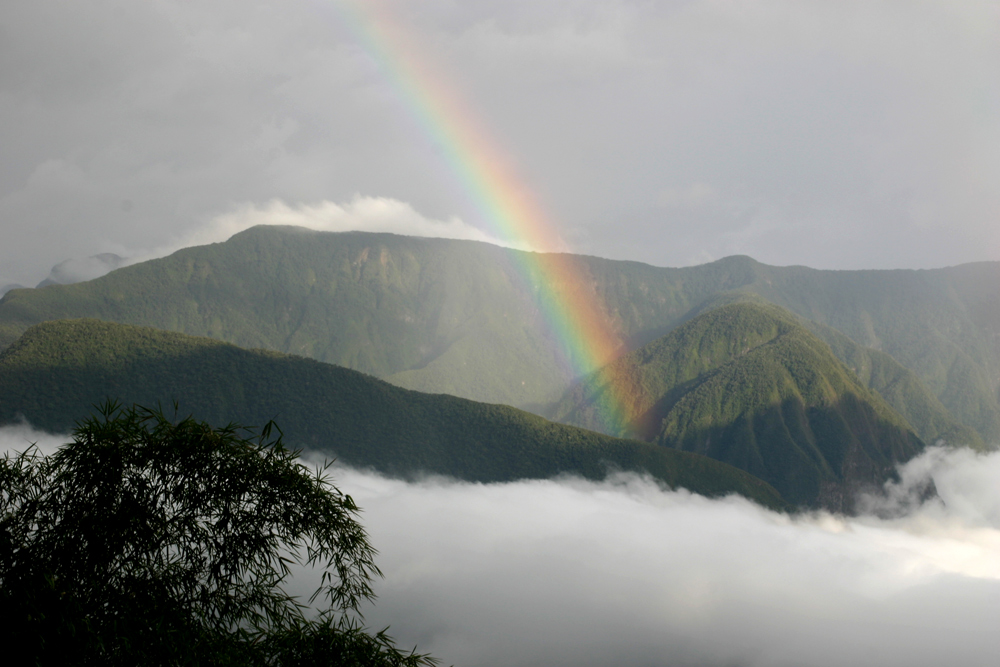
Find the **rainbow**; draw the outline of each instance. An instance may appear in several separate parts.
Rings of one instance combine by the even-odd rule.
[[[573,255],[563,252],[556,226],[543,211],[529,187],[520,179],[511,164],[452,86],[434,70],[404,29],[374,0],[341,2],[336,5],[345,23],[394,88],[428,138],[442,148],[451,171],[475,204],[494,236],[516,247],[528,247],[538,252],[511,252],[513,261],[527,284],[533,274],[542,278],[537,295],[538,305],[574,375],[585,376],[619,356],[624,346],[586,269]],[[613,433],[622,429],[629,415],[634,392],[628,377],[602,378],[597,408],[606,428]]]

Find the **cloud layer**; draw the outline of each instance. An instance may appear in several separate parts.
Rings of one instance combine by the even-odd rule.
[[[455,665],[698,665],[793,666],[993,664],[996,652],[995,632],[1000,616],[1000,456],[932,450],[903,469],[904,482],[869,500],[873,514],[851,519],[822,514],[790,518],[762,510],[741,499],[710,500],[683,492],[664,491],[647,479],[624,476],[599,484],[570,479],[484,486],[435,480],[411,484],[344,469],[336,479],[360,504],[387,579],[379,586],[379,602],[367,617],[374,626],[391,625],[393,634],[405,644],[416,644]],[[936,484],[940,498],[920,504],[917,498],[929,478]]]
[[[901,469],[901,481],[868,500],[869,513],[852,519],[821,513],[790,517],[769,512],[736,497],[713,501],[681,491],[664,490],[648,479],[628,474],[597,483],[572,478],[485,485],[434,479],[408,483],[342,467],[335,471],[335,483],[363,507],[362,520],[380,553],[378,563],[387,577],[377,585],[378,602],[365,612],[370,627],[388,626],[400,644],[431,652],[448,664],[482,666],[696,665],[700,666],[791,667],[993,665],[996,658],[996,628],[1000,622],[1000,454],[980,455],[964,450],[932,449]],[[39,439],[46,448],[61,440],[20,427],[0,427],[0,451]],[[928,500],[924,491],[931,480],[939,495]]]

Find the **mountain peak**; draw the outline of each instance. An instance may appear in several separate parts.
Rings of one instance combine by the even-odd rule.
[[[901,417],[836,359],[829,346],[797,322],[794,315],[776,306],[741,300],[702,313],[668,334],[623,357],[578,384],[564,400],[557,415],[566,422],[592,428],[600,426],[595,412],[599,401],[619,378],[630,378],[631,393],[619,434],[723,460],[770,482],[792,503],[849,510],[854,492],[863,486],[881,484],[892,472],[895,464],[916,455],[924,445]]]

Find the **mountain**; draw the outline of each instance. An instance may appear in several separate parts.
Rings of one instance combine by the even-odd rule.
[[[973,428],[992,446],[1000,441],[1000,406],[996,400],[1000,381],[1000,262],[986,262],[933,270],[852,271],[819,271],[802,267],[768,267],[743,257],[740,262],[750,275],[741,290],[750,291],[813,322],[833,328],[859,344],[887,354],[913,372],[950,413],[962,423]]]
[[[0,297],[1,297],[8,292],[15,289],[25,289],[25,286],[15,283],[10,283],[0,287]]]
[[[33,324],[52,319],[88,317],[165,329],[306,356],[369,373],[403,387],[525,407],[540,412],[559,398],[574,379],[533,297],[541,281],[528,254],[475,242],[364,233],[325,233],[285,227],[256,227],[236,235],[224,243],[184,249],[170,256],[119,269],[90,282],[10,291],[0,301],[0,347],[8,345]],[[1000,441],[1000,262],[921,271],[823,271],[800,267],[772,267],[745,257],[731,257],[698,267],[669,268],[583,256],[572,257],[590,290],[606,305],[606,320],[631,350],[657,339],[721,296],[756,295],[900,363],[953,418],[992,445]],[[904,385],[889,382],[886,398]],[[873,388],[884,378],[875,372]]]
[[[9,292],[0,305],[0,346],[10,343],[31,324],[53,319],[91,317],[221,339],[247,348],[265,348],[309,357],[372,374],[408,388],[453,394],[478,400],[519,405],[549,402],[560,395],[569,379],[530,293],[524,289],[505,249],[487,244],[360,233],[328,234],[293,228],[258,227],[236,235],[225,243],[185,249],[161,259],[126,267],[89,282]]]
[[[625,413],[616,427],[617,435],[642,439],[664,446],[704,454],[746,470],[772,484],[790,503],[848,510],[854,492],[866,485],[879,485],[893,473],[895,465],[913,457],[924,445],[901,417],[834,356],[829,346],[803,326],[793,315],[776,306],[740,301],[697,315],[668,334],[620,358],[574,386],[556,413],[561,420],[590,428],[601,426],[600,402],[607,394],[626,388]]]
[[[784,316],[790,316],[829,345],[834,355],[856,375],[861,382],[876,393],[909,424],[925,443],[967,446],[977,451],[986,451],[990,449],[975,430],[960,423],[925,386],[914,372],[903,366],[886,353],[859,345],[845,335],[831,327],[792,315],[789,311],[784,311]],[[686,315],[685,321],[715,308],[734,303],[753,303],[766,306],[773,305],[755,294],[740,291],[726,293],[709,299]]]
[[[829,345],[835,356],[856,374],[861,382],[874,391],[894,409],[915,431],[925,443],[964,446],[983,452],[991,450],[973,428],[960,423],[928,389],[915,373],[902,365],[886,353],[859,345],[845,335],[830,327],[807,321],[802,321],[806,327]]]
[[[396,475],[441,474],[481,482],[550,477],[563,472],[601,479],[609,469],[645,471],[664,483],[712,496],[739,493],[769,507],[787,506],[774,489],[748,474],[708,458],[640,442],[620,439],[549,421],[511,407],[481,403],[446,395],[433,395],[402,389],[362,373],[312,360],[264,350],[247,350],[219,341],[141,327],[85,319],[47,322],[33,327],[0,354],[0,424],[27,419],[33,426],[64,433],[107,397],[149,406],[177,404],[179,411],[219,425],[234,422],[258,427],[273,418],[291,445],[308,448],[353,464]]]

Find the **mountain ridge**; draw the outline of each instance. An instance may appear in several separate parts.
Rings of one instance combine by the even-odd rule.
[[[275,418],[288,444],[341,458],[346,463],[395,475],[440,474],[477,482],[495,482],[526,478],[545,478],[567,472],[598,480],[613,468],[648,473],[660,482],[711,496],[738,492],[766,506],[781,509],[788,505],[772,487],[744,472],[708,458],[608,436],[553,422],[508,406],[479,403],[447,395],[432,395],[399,388],[360,372],[268,350],[247,350],[216,340],[96,320],[50,321],[33,327],[0,354],[0,423],[14,423],[24,417],[35,427],[63,433],[107,398],[151,406],[178,401],[179,412],[218,424],[237,422],[253,427]]]
[[[0,301],[0,347],[10,343],[30,325],[53,318],[90,317],[209,336],[247,347],[264,347],[348,366],[407,387],[544,410],[575,379],[533,297],[544,276],[536,270],[515,268],[516,252],[479,242],[420,238],[362,232],[324,233],[292,228],[255,227],[219,244],[184,249],[168,257],[123,268],[87,283],[8,292]],[[836,271],[766,265],[742,255],[694,267],[670,268],[577,255],[574,260],[598,299],[607,304],[607,320],[632,350],[677,327],[692,310],[724,293],[753,294],[890,356],[912,372],[948,413],[992,445],[1000,440],[1000,263],[978,263],[943,269]]]
[[[598,423],[601,397],[625,384],[635,394],[628,399],[625,419],[610,432],[709,456],[730,463],[771,483],[791,502],[848,511],[854,494],[865,485],[878,486],[891,476],[895,466],[915,456],[924,446],[904,419],[835,358],[829,346],[801,325],[791,313],[772,305],[742,301],[708,310],[640,349],[623,356],[578,383],[565,397],[558,419],[593,429]]]

